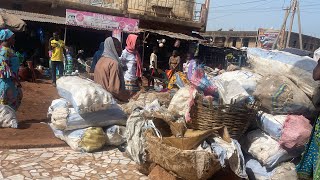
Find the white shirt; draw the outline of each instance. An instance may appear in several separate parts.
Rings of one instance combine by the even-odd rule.
[[[136,60],[136,56],[133,54],[129,52],[125,49],[124,49],[120,58],[120,61],[121,59],[123,66],[124,64],[127,68],[127,69],[124,73],[124,79],[127,81],[134,81],[138,79],[136,75],[137,65]]]
[[[157,55],[154,53],[152,53],[150,57],[150,64],[149,68],[151,69],[154,68],[152,69],[157,69]],[[153,61],[155,65],[154,67],[153,65]]]
[[[188,59],[186,63],[183,63],[183,71],[184,73],[188,73],[188,70],[190,62]]]

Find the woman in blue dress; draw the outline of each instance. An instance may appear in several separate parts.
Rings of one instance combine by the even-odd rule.
[[[20,85],[18,77],[19,65],[20,67],[19,59],[14,51],[11,47],[14,46],[15,41],[14,38],[14,33],[8,29],[4,29],[0,31],[0,41],[1,45],[0,46],[0,104],[3,105],[7,105],[14,109],[15,110],[17,110],[21,103],[22,97],[21,85]]]

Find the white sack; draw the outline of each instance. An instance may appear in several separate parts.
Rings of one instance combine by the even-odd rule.
[[[16,113],[10,106],[4,105],[0,105],[0,127],[5,128],[17,128],[18,126],[18,122],[16,117]]]
[[[258,161],[250,157],[251,158],[247,159],[246,166],[248,176],[249,174],[249,179],[262,180],[282,180],[286,179],[291,180],[298,180],[297,174],[295,168],[295,164],[294,164],[290,162],[283,163],[279,165],[273,169],[268,169],[260,164]]]
[[[92,152],[100,149],[105,145],[106,141],[106,137],[104,133],[102,128],[96,128],[92,127],[70,131],[63,131],[56,129],[50,123],[50,127],[51,127],[55,136],[61,140],[66,142],[72,149],[76,151],[87,152]]]
[[[113,125],[126,125],[127,116],[126,115],[121,109],[118,105],[115,104],[110,106],[107,110],[104,110],[95,112],[87,113],[80,115],[76,112],[74,108],[71,108],[65,107],[64,103],[59,103],[61,104],[55,106],[54,110],[52,113],[51,118],[51,122],[53,126],[57,129],[67,131],[78,129],[81,129],[89,127],[105,127]]]
[[[197,90],[193,90],[189,87],[186,87],[179,89],[175,95],[173,97],[169,105],[168,110],[170,112],[174,115],[185,116],[185,114],[189,111],[190,107],[189,106],[189,102],[190,98],[194,98],[196,95]]]
[[[258,48],[248,48],[247,54],[250,65],[253,71],[260,74],[264,76],[269,75],[276,75],[274,76],[280,75],[285,76],[292,80],[298,87],[310,97],[312,98],[314,104],[318,104],[317,102],[320,97],[315,97],[319,91],[319,82],[314,81],[312,76],[313,70],[317,65],[317,61],[309,57],[305,56],[305,57],[294,55],[290,53],[279,51],[271,51]]]
[[[215,84],[215,80],[219,79],[223,81],[224,82],[229,82],[233,80],[237,81],[248,93],[248,94],[252,95],[252,94],[255,90],[258,82],[259,82],[262,77],[261,75],[247,71],[243,70],[237,70],[239,71],[226,72],[212,79],[212,83]]]
[[[298,156],[298,154],[290,154],[285,150],[281,148],[279,143],[275,140],[260,130],[258,130],[260,129],[249,132],[243,140],[242,145],[243,149],[247,152],[252,156],[261,162],[263,166],[266,166],[267,168],[271,168],[275,167],[278,163],[284,162]]]
[[[314,58],[313,56],[314,60],[318,61],[320,58],[320,48],[318,48],[314,53]]]
[[[108,92],[101,86],[97,84],[90,80],[81,78],[76,76],[67,76],[61,78],[57,80],[57,89],[59,95],[67,100],[72,103],[73,108],[80,114],[94,112],[108,109],[112,104],[116,104],[114,99],[112,95]]]
[[[262,106],[266,112],[276,115],[281,114],[292,114],[301,115],[312,118],[316,111],[314,106],[310,99],[306,95],[303,91],[298,88],[291,80],[284,76],[267,76],[262,78],[258,84],[255,93],[254,91],[254,96],[260,101]]]
[[[119,146],[125,143],[126,141],[125,133],[126,129],[126,127],[122,126],[114,125],[109,127],[108,126],[105,130],[105,132],[107,139],[107,140],[106,144],[108,145]]]
[[[240,83],[235,80],[227,81],[223,81],[219,79],[218,78],[215,82],[215,84],[218,88],[218,91],[220,96],[225,104],[231,104],[232,100],[234,102],[242,102],[248,98],[250,96],[246,91],[240,84]]]
[[[48,111],[47,116],[50,117],[51,117],[53,111],[57,108],[67,108],[69,107],[69,103],[66,99],[60,98],[61,99],[57,99],[53,100],[49,108],[48,107]]]
[[[261,111],[259,112],[259,116],[257,119],[257,123],[258,127],[269,135],[273,138],[279,140],[282,134],[283,126],[285,121],[287,117],[287,115],[273,115],[265,113]]]

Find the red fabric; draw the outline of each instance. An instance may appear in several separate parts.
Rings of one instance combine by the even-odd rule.
[[[307,120],[304,116],[292,115],[288,115],[283,127],[282,134],[279,142],[281,146],[285,147],[290,149],[296,147],[301,147],[303,146],[307,143],[310,136],[311,135],[312,127],[308,119]]]
[[[136,75],[138,77],[142,77],[142,65],[141,58],[136,48],[136,43],[138,36],[133,34],[130,34],[127,39],[126,42],[126,49],[128,52],[136,55],[137,68]]]
[[[174,71],[172,70],[167,70],[165,71],[167,76],[168,80],[170,80],[172,76]]]

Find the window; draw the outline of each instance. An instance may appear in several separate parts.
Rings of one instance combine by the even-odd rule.
[[[294,40],[292,46],[294,48],[296,48],[297,44],[297,42],[298,41]]]
[[[312,44],[310,44],[310,50],[313,51],[314,49],[314,45]]]
[[[307,48],[307,43],[304,43],[303,48],[305,51]]]
[[[250,39],[247,38],[243,39],[243,47],[249,47],[249,40]]]
[[[233,38],[232,46],[235,47],[236,47],[237,43],[237,38]]]

